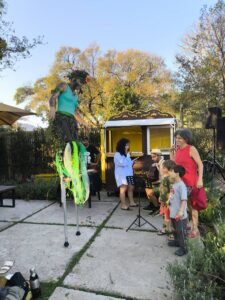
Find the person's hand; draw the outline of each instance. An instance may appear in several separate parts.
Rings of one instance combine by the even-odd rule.
[[[54,120],[55,118],[55,110],[54,109],[50,109],[49,114],[49,118],[50,120]]]
[[[175,217],[175,220],[178,222],[181,218],[183,215],[183,211],[179,210]]]
[[[199,188],[203,187],[203,182],[201,178],[199,178],[197,182],[197,183],[196,187]]]
[[[174,153],[176,149],[176,146],[174,145],[172,145],[169,151],[172,153]]]
[[[135,163],[135,161],[139,159],[139,157],[136,158],[131,161],[134,163]]]
[[[96,168],[98,164],[96,163],[90,163],[89,166],[93,168]]]
[[[153,181],[152,184],[153,185],[157,185],[161,182],[158,180],[157,181]]]

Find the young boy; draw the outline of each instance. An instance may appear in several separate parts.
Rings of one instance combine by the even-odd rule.
[[[171,183],[169,177],[169,171],[173,169],[176,165],[174,161],[170,160],[167,160],[162,163],[162,177],[159,189],[160,193],[159,201],[160,203],[160,214],[163,215],[164,227],[163,225],[164,228],[158,232],[158,235],[168,234],[171,231],[170,226],[170,217],[169,200],[171,185]]]
[[[171,182],[173,183],[170,194],[170,215],[171,221],[174,231],[173,230],[174,239],[173,241],[169,241],[167,245],[174,247],[179,247],[179,249],[175,251],[175,255],[181,256],[186,255],[187,251],[185,240],[186,240],[186,233],[187,211],[187,189],[184,183],[181,178],[185,174],[185,170],[181,165],[176,165],[175,167],[168,171]]]

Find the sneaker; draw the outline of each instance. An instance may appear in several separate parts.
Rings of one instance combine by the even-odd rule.
[[[188,251],[183,250],[185,249],[180,248],[176,250],[174,254],[178,256],[182,256],[188,253],[186,252]]]
[[[169,240],[167,244],[169,245],[167,246],[174,247],[179,247],[179,245],[177,241],[173,240]]]
[[[154,207],[154,208],[150,210],[152,211],[148,214],[154,216],[155,216],[159,214],[159,208],[158,207]]]
[[[173,234],[169,234],[168,237],[168,241],[174,241],[174,237]]]
[[[151,204],[148,205],[142,208],[145,210],[149,210],[149,211],[154,209],[154,206]]]

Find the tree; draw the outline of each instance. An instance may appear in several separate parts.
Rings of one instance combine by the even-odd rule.
[[[140,109],[142,106],[140,97],[137,95],[131,87],[123,86],[117,86],[114,91],[114,92],[111,96],[110,101],[111,105],[110,106],[110,115],[114,115],[122,112],[128,110],[128,111],[132,111]]]
[[[106,89],[111,93],[118,85],[132,89],[133,91],[142,102],[142,107],[154,106],[158,99],[164,95],[172,91],[172,82],[171,73],[166,68],[164,61],[159,57],[145,52],[132,49],[120,52],[109,50],[104,56],[99,59],[98,72],[99,76],[106,82]]]
[[[30,50],[43,42],[41,37],[34,38],[31,42],[24,36],[21,38],[17,37],[9,22],[4,21],[3,17],[6,13],[6,3],[4,0],[0,0],[0,56],[0,72],[4,69],[13,67],[16,61],[21,58],[25,58],[30,56]]]
[[[219,0],[214,6],[208,9],[206,6],[202,9],[198,24],[195,30],[186,36],[182,44],[182,53],[176,56],[176,59],[179,67],[179,71],[177,75],[178,82],[181,93],[179,99],[181,104],[183,105],[186,119],[191,124],[195,123],[198,120],[202,120],[205,113],[205,109],[210,106],[218,106],[225,109],[225,3],[223,0]]]
[[[48,102],[51,92],[59,82],[67,80],[66,76],[70,72],[72,68],[83,70],[89,73],[92,79],[88,84],[83,87],[83,92],[80,96],[78,110],[83,119],[91,125],[98,126],[113,115],[125,110],[133,110],[152,107],[159,108],[163,102],[163,107],[168,106],[168,101],[164,100],[172,91],[172,81],[170,73],[166,68],[163,60],[159,57],[150,54],[135,50],[129,50],[121,52],[109,50],[105,55],[101,56],[99,46],[95,44],[93,44],[83,51],[77,48],[69,47],[63,47],[56,53],[55,60],[49,74],[45,77],[40,79],[31,87],[21,87],[16,91],[15,99],[18,103],[22,101],[28,100],[28,108],[32,108],[41,113],[45,113],[48,109]]]

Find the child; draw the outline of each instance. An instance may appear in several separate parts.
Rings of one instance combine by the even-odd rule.
[[[170,194],[170,216],[173,229],[174,240],[168,242],[168,246],[179,247],[179,249],[175,251],[175,255],[181,256],[185,255],[187,252],[185,240],[186,238],[186,233],[187,211],[187,189],[184,183],[181,178],[185,174],[185,170],[181,165],[176,165],[175,167],[168,171],[170,179],[173,184]]]
[[[162,177],[159,190],[160,194],[159,200],[160,204],[160,214],[163,215],[164,223],[164,229],[160,230],[157,235],[161,235],[166,234],[170,232],[170,219],[169,200],[170,190],[171,184],[169,178],[169,170],[174,169],[175,165],[174,161],[170,160],[167,160],[163,162],[162,167]]]

